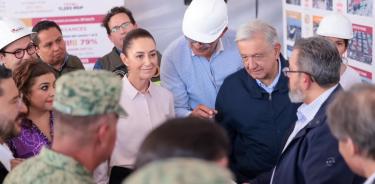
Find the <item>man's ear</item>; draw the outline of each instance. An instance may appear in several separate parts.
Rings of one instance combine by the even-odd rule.
[[[347,147],[346,145],[347,150],[350,155],[360,155],[362,154],[360,150],[356,144],[354,144],[351,138],[347,138],[346,141]]]
[[[128,60],[125,54],[123,52],[122,54],[121,52],[120,57],[124,65],[128,66],[128,62],[127,64]]]
[[[311,76],[309,74],[303,73],[299,73],[300,76],[301,74],[301,78],[302,86],[303,90],[308,90],[312,84],[313,81],[312,80]]]
[[[107,145],[108,139],[108,135],[110,132],[110,128],[108,123],[104,122],[105,123],[100,123],[100,125],[98,127],[96,134],[97,140],[97,144],[101,146],[100,147]]]
[[[275,57],[278,58],[279,58],[279,57],[281,50],[281,44],[280,43],[276,43],[274,46],[275,53]]]

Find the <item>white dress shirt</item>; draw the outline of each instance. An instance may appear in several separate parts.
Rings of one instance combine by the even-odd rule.
[[[123,88],[120,102],[129,115],[124,118],[120,118],[117,127],[117,138],[110,162],[110,167],[115,166],[119,166],[129,168],[133,168],[133,167],[139,147],[143,140],[151,130],[158,126],[166,120],[175,116],[174,110],[173,97],[171,93],[168,90],[156,85],[151,82],[147,92],[145,93],[140,93],[129,81],[126,76],[123,79]]]
[[[375,172],[369,177],[368,177],[364,184],[373,184],[375,181]]]
[[[2,144],[0,144],[0,161],[9,172],[11,168],[10,160],[14,159],[13,155],[8,146],[4,143]]]

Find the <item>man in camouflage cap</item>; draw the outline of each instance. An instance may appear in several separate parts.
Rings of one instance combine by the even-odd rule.
[[[228,170],[221,167],[216,164],[208,162],[203,160],[188,158],[176,158],[163,161],[157,161],[149,164],[137,171],[123,182],[123,184],[233,184],[232,176]]]
[[[97,166],[103,161],[108,159],[113,149],[116,137],[116,128],[118,117],[127,115],[119,103],[122,86],[120,79],[110,72],[104,71],[85,71],[81,70],[66,74],[57,80],[56,85],[56,91],[53,104],[55,121],[54,128],[54,138],[51,150],[44,147],[39,155],[26,161],[7,176],[5,183],[51,183],[58,184],[67,183],[71,184],[78,183],[82,184],[89,183],[94,183],[92,179],[92,173]]]

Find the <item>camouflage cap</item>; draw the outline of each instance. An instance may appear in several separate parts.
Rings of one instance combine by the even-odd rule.
[[[119,103],[122,89],[122,82],[117,76],[107,71],[91,71],[80,70],[68,73],[60,77],[56,82],[56,90],[54,98],[53,107],[56,110],[62,113],[74,116],[82,116],[99,115],[114,112],[121,116],[127,116],[127,114]]]
[[[123,182],[123,184],[232,184],[234,183],[231,176],[230,172],[226,169],[221,167],[214,163],[196,159],[190,158],[176,158],[168,160],[153,162],[138,170]]]

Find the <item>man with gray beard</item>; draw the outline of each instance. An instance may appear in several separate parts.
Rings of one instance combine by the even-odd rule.
[[[338,83],[340,78],[339,69],[340,71],[341,58],[335,46],[322,38],[313,37],[310,38],[298,40],[294,46],[290,60],[289,66],[283,69],[284,74],[289,78],[289,96],[292,102],[304,102],[297,110],[297,120],[293,130],[289,137],[281,155],[272,173],[271,184],[301,184],[338,183],[343,184],[362,183],[361,178],[352,173],[341,156],[338,149],[338,143],[330,132],[327,122],[326,113],[327,106],[331,101],[336,93],[342,89]]]
[[[19,132],[20,128],[20,123],[22,116],[26,113],[27,109],[25,105],[20,98],[20,94],[12,77],[12,72],[3,65],[0,65],[0,108],[1,106],[0,115],[0,184],[2,182],[9,171],[11,166],[10,161],[13,157],[10,152],[8,147],[5,145],[4,140],[14,136]]]

